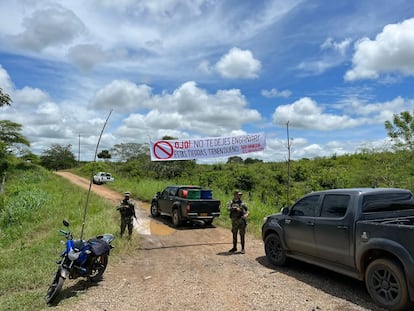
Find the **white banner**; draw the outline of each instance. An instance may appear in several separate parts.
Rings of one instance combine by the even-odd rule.
[[[153,161],[189,160],[203,158],[226,157],[253,152],[264,150],[265,146],[265,137],[264,133],[259,133],[255,134],[250,134],[235,136],[180,140],[159,140],[154,142],[150,141],[151,159]]]

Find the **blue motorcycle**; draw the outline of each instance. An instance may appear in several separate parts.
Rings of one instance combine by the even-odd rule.
[[[59,232],[65,236],[66,240],[65,244],[66,246],[64,250],[61,254],[61,259],[56,262],[59,266],[47,291],[45,299],[47,304],[52,304],[57,297],[63,286],[64,281],[68,278],[73,279],[80,277],[84,277],[93,282],[99,281],[102,277],[108,263],[108,258],[110,251],[113,247],[111,243],[114,239],[114,235],[108,234],[99,235],[86,241],[82,240],[74,240],[71,232],[60,229]],[[63,224],[65,227],[69,227],[69,222],[63,219]]]

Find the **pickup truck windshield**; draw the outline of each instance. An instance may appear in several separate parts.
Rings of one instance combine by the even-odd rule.
[[[397,211],[401,210],[414,209],[414,201],[413,197],[411,193],[388,193],[384,194],[379,194],[367,195],[363,198],[362,209],[364,213],[380,212],[389,211]]]

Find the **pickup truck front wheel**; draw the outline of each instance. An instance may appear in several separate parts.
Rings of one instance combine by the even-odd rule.
[[[206,219],[208,220],[204,220],[205,227],[206,226],[211,226],[213,222],[213,219]]]
[[[153,203],[152,203],[150,208],[150,212],[152,217],[158,217],[160,213],[159,212],[157,204]]]
[[[286,253],[281,243],[279,235],[275,234],[276,233],[271,233],[266,237],[264,242],[265,252],[266,256],[268,260],[272,265],[279,266],[284,265],[286,261]]]
[[[174,209],[172,212],[172,223],[174,227],[178,227],[180,226],[182,222],[181,220],[181,216],[178,210],[179,209]]]
[[[368,267],[365,274],[365,281],[368,292],[375,303],[384,308],[390,310],[404,310],[408,305],[409,301],[406,280],[401,266],[393,260],[385,259],[376,259]]]

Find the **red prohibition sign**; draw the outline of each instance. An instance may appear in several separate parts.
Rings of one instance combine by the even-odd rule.
[[[153,147],[153,153],[156,158],[162,160],[170,159],[173,156],[174,152],[173,146],[167,141],[159,141],[155,143]]]

